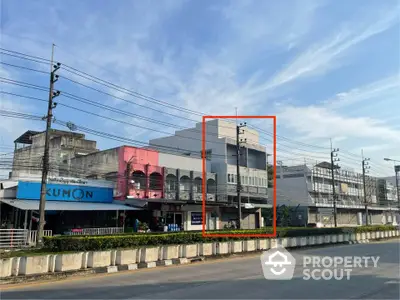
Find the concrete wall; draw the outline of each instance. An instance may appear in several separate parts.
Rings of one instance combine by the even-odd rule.
[[[107,173],[118,172],[118,148],[109,149],[86,155],[87,156],[76,157],[71,160],[71,170],[80,169],[82,168],[86,170],[86,175],[97,175],[99,179],[101,178],[105,178]]]
[[[167,153],[161,153],[160,151],[159,156],[159,164],[160,166],[169,168],[189,170],[198,172],[202,172],[202,160],[201,158],[197,158],[180,155],[169,154]],[[206,161],[206,170],[211,171],[211,163],[210,161]]]

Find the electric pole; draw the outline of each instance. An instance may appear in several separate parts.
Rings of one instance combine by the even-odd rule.
[[[125,199],[127,199],[129,195],[130,178],[131,166],[131,161],[128,161],[127,164],[125,175],[126,176],[125,181],[126,179],[126,188],[125,186],[126,192]]]
[[[388,158],[384,158],[385,161],[392,161],[394,164],[395,177],[396,191],[398,203],[399,210],[400,208],[400,198],[399,181],[400,165],[396,165],[396,163],[400,163],[400,160],[397,160]]]
[[[399,179],[400,165],[397,165],[393,168],[395,168],[395,176],[396,188],[398,204],[398,208],[400,209],[400,196],[399,183]]]
[[[334,226],[337,227],[337,197],[335,187],[335,177],[334,173],[335,167],[337,167],[338,166],[334,163],[341,160],[337,157],[337,153],[339,150],[338,148],[334,149],[333,150],[331,145],[331,174],[332,184],[333,204],[333,208],[334,222]]]
[[[54,55],[54,49],[55,45],[53,43],[52,47],[52,51],[50,69],[50,82],[47,115],[42,119],[46,119],[45,143],[44,148],[43,166],[42,170],[41,189],[39,209],[39,220],[38,237],[37,242],[40,247],[43,243],[43,234],[45,222],[45,212],[46,190],[47,177],[49,169],[49,148],[50,136],[52,117],[53,117],[52,110],[56,107],[57,103],[53,103],[53,99],[59,95],[60,91],[54,92],[54,84],[58,79],[58,75],[55,75],[55,72],[60,68],[61,64],[59,63],[53,65]]]
[[[368,171],[366,170],[370,168],[368,164],[369,158],[364,158],[362,153],[362,165],[363,183],[364,202],[365,208],[366,223],[367,227],[369,224],[368,215],[369,215],[368,208],[367,192],[366,185],[366,174]]]
[[[244,141],[240,139],[240,135],[244,133],[244,130],[240,129],[246,126],[246,121],[244,124],[240,123],[240,124],[236,126],[236,142],[237,152],[236,157],[237,177],[237,189],[238,209],[238,223],[237,225],[238,229],[241,229],[242,214],[241,205],[241,192],[242,186],[241,187],[240,167],[240,144],[244,142],[246,142],[246,138]]]

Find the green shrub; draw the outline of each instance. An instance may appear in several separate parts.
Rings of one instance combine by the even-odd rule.
[[[355,227],[354,230],[355,233],[371,232],[382,231],[386,231],[397,230],[397,227],[392,225],[370,225],[372,226],[367,226]]]
[[[222,241],[252,239],[244,237],[209,237],[203,238],[201,232],[190,232],[154,233],[137,233],[102,236],[69,236],[47,237],[44,240],[44,249],[50,252],[81,251],[93,251],[124,248],[132,248],[162,245],[187,244],[200,243]],[[292,237],[311,236],[333,234],[352,233],[356,233],[378,231],[395,230],[396,226],[384,225],[376,226],[349,227],[331,228],[297,228],[289,227],[287,228],[277,227],[277,237]],[[218,234],[253,234],[272,233],[272,228],[261,228],[263,229],[245,230],[223,230],[214,232]]]

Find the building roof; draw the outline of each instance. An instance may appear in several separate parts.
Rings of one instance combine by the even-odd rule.
[[[322,162],[320,163],[319,163],[315,166],[317,167],[331,169],[331,163],[327,162]],[[340,169],[340,166],[334,165],[334,169]]]
[[[36,135],[40,133],[42,133],[37,131],[28,130],[14,141],[14,143],[28,144],[32,144],[32,136]]]

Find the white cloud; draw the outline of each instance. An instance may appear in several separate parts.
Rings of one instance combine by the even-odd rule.
[[[366,18],[363,22],[354,23],[342,28],[332,36],[321,43],[314,44],[308,49],[302,53],[288,65],[280,71],[270,80],[254,89],[251,94],[255,94],[266,91],[299,79],[323,74],[332,69],[338,67],[339,63],[339,59],[353,47],[370,38],[387,30],[398,23],[399,17],[398,9],[392,9],[382,14],[378,14],[372,22],[370,18]]]
[[[362,117],[350,118],[329,110],[328,108],[314,106],[300,107],[288,106],[281,110],[277,117],[289,127],[301,133],[307,134],[309,138],[314,138],[344,136],[348,138],[368,138],[389,140],[400,144],[400,131],[392,129],[389,125],[382,121],[367,117]]]
[[[364,102],[375,100],[379,101],[380,105],[384,105],[384,103],[388,98],[397,97],[400,92],[400,78],[398,74],[397,74],[379,80],[361,87],[355,88],[348,92],[338,93],[334,98],[329,100],[325,102],[330,108],[335,109],[339,109],[354,105],[354,104],[358,105],[362,104],[363,106],[368,104]]]
[[[257,46],[261,48],[274,46],[278,46],[289,49],[295,47],[309,31],[314,24],[315,15],[318,9],[325,5],[326,1],[293,0],[282,2],[275,2],[272,6],[271,2],[265,1],[255,1],[247,0],[243,1],[237,0],[232,0],[229,5],[222,8],[221,11],[224,17],[228,20],[230,25],[234,29],[238,44],[243,41],[247,44],[251,42],[262,43]]]
[[[385,150],[394,150],[395,148],[396,147],[392,144],[378,144],[374,145],[368,145],[355,148],[350,151],[356,153],[361,153],[361,151],[365,151],[367,153],[371,153],[380,151]]]

